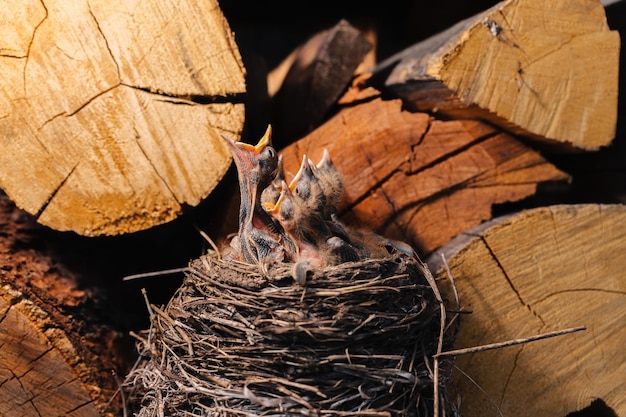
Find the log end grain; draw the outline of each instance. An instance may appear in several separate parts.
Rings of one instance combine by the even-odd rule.
[[[0,81],[0,186],[21,208],[38,217],[41,223],[57,230],[70,230],[82,235],[113,235],[141,230],[175,219],[186,205],[194,206],[209,195],[229,167],[231,158],[218,136],[223,133],[239,140],[244,120],[245,70],[231,31],[215,1],[164,4],[149,1],[120,4],[105,1],[88,5],[62,2],[54,7],[35,6],[30,15],[22,5],[13,5],[6,15],[25,17],[11,20],[14,31],[1,31],[2,42],[12,52],[0,55],[0,69],[3,75]]]
[[[448,289],[450,282],[443,267],[441,255],[445,255],[461,301],[461,308],[472,312],[461,316],[461,330],[455,348],[463,348],[527,337],[572,327],[585,326],[586,331],[528,344],[459,356],[455,364],[475,382],[460,374],[455,379],[454,385],[463,399],[461,413],[467,416],[497,415],[497,406],[504,415],[519,416],[532,414],[565,415],[588,406],[594,399],[600,398],[619,415],[626,413],[626,403],[623,393],[626,388],[622,376],[626,371],[626,364],[623,346],[626,331],[623,325],[626,291],[623,269],[626,253],[623,236],[626,213],[623,205],[553,205],[534,209],[500,219],[464,234],[464,238],[452,241],[430,256],[429,264]]]

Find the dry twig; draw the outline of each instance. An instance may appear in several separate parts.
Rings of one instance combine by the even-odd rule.
[[[445,324],[445,309],[435,282],[425,264],[412,257],[400,255],[343,264],[314,272],[306,286],[295,285],[288,264],[270,265],[265,275],[255,266],[225,261],[212,253],[190,263],[184,282],[165,309],[153,307],[152,328],[151,346],[142,348],[150,357],[127,377],[127,383],[132,405],[141,417],[162,415],[185,416],[203,415],[238,416],[242,415],[405,416],[432,415],[433,396],[445,398],[445,384],[452,369],[449,365],[440,379],[438,362],[452,363],[450,359],[440,359],[435,355],[452,346],[454,332],[442,333]],[[433,356],[436,365],[434,376],[432,369]]]

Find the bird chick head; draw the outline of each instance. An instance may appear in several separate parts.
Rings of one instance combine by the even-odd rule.
[[[281,184],[281,192],[278,200],[274,203],[264,203],[264,209],[282,225],[285,230],[294,230],[296,225],[295,224],[297,217],[296,211],[298,206],[294,204],[294,196],[288,184],[283,180]]]
[[[325,211],[325,207],[328,202],[328,198],[321,182],[315,172],[316,169],[312,161],[304,154],[300,168],[288,186],[292,190],[295,199],[297,199],[303,208],[311,216],[321,215]]]
[[[326,147],[323,152],[323,156],[322,157],[316,166],[317,170],[334,170],[336,169],[330,157],[330,153]]]
[[[309,199],[311,191],[310,186],[311,182],[315,177],[310,161],[307,155],[303,155],[301,166],[289,184],[289,189],[300,198],[304,200]]]
[[[224,135],[221,136],[226,142],[230,149],[240,177],[240,181],[245,180],[250,183],[255,184],[262,188],[268,185],[276,175],[278,168],[278,156],[271,144],[271,125],[268,125],[266,132],[256,145],[253,145],[241,142],[237,142]]]
[[[343,193],[343,180],[341,174],[336,168],[331,159],[328,149],[324,149],[324,153],[317,165],[313,166],[314,173],[318,180],[319,186],[326,199],[325,205],[322,209],[325,218],[329,218],[332,214],[336,212],[339,202]]]
[[[258,194],[275,178],[278,167],[278,157],[276,151],[271,145],[271,125],[268,125],[266,132],[256,145],[246,144],[248,143],[236,142],[227,136],[221,135],[230,149],[237,169],[242,195],[245,194],[252,208],[255,206]]]
[[[277,171],[275,177],[271,182],[266,188],[262,190],[261,197],[261,201],[264,208],[266,208],[268,203],[272,205],[275,204],[279,197],[282,189],[282,185],[285,181],[285,175],[283,167],[283,156],[278,154],[278,158]]]
[[[278,164],[277,153],[271,145],[271,127],[269,124],[266,132],[256,145],[252,145],[235,141],[222,135],[231,151],[237,169],[241,196],[240,211],[239,216],[240,230],[251,227],[272,229],[272,225],[267,220],[257,215],[261,205],[261,193],[271,182],[275,176]]]

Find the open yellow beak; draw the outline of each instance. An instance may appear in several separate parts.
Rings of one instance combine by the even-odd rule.
[[[272,130],[271,125],[268,125],[265,133],[256,145],[253,145],[241,142],[235,142],[235,145],[241,149],[252,153],[258,156],[267,146],[271,144],[271,138]]]

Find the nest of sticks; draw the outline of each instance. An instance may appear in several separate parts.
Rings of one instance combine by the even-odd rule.
[[[165,308],[151,307],[151,327],[138,336],[138,349],[141,354],[139,364],[126,378],[127,404],[139,417],[170,416],[442,416],[456,414],[445,389],[453,365],[451,357],[439,362],[432,356],[452,346],[456,333],[454,326],[444,331],[445,314],[441,298],[427,266],[418,259],[402,254],[395,254],[385,258],[350,262],[314,271],[303,286],[293,282],[290,264],[271,264],[262,273],[257,266],[220,258],[215,252],[210,253],[190,263],[183,283]]]

